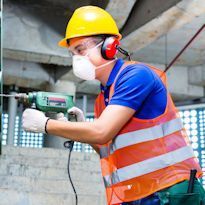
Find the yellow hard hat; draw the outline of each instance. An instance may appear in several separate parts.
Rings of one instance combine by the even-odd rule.
[[[68,47],[67,42],[67,40],[72,38],[79,37],[96,35],[103,34],[108,34],[117,36],[118,39],[121,39],[121,34],[120,34],[117,26],[114,20],[110,14],[104,10],[98,7],[94,6],[84,6],[77,9],[76,9],[68,23],[66,30],[66,34],[64,39],[61,40],[58,44],[59,46],[64,47]]]

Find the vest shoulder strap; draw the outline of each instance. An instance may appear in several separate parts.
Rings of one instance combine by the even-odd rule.
[[[120,74],[124,69],[125,68],[130,65],[134,64],[138,64],[140,62],[134,61],[128,61],[124,63],[121,67],[115,78],[113,83],[110,88],[109,99],[111,99],[111,98],[114,93],[114,86],[118,78],[118,77]]]

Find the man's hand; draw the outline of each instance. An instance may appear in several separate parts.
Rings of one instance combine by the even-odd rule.
[[[72,108],[68,110],[68,114],[72,114],[76,115],[77,119],[77,122],[85,122],[85,117],[82,110],[76,107],[72,107]],[[90,146],[92,146],[95,151],[99,154],[99,150],[98,146],[94,144],[90,144]]]
[[[56,119],[56,120],[66,122],[69,120],[65,117],[64,113],[61,112],[57,114]]]
[[[45,127],[46,129],[46,124],[49,119],[50,118],[46,117],[44,113],[40,111],[33,109],[27,109],[23,112],[22,119],[22,126],[25,131],[27,131],[39,133],[46,133]]]
[[[82,110],[76,107],[74,107],[70,108],[67,112],[69,113],[67,114],[72,114],[76,115],[77,119],[77,122],[85,122],[85,117]]]
[[[82,110],[76,107],[74,107],[70,108],[67,112],[68,114],[72,114],[76,115],[77,119],[77,122],[84,122],[85,120],[85,118]],[[63,121],[65,122],[68,121],[68,120],[63,113],[58,113],[57,116],[56,120]]]

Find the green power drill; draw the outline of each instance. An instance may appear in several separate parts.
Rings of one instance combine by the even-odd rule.
[[[65,94],[56,93],[48,92],[43,92],[39,91],[41,92],[29,92],[28,94],[24,93],[19,93],[15,95],[15,99],[16,99],[20,102],[28,106],[30,106],[35,105],[36,109],[37,109],[46,113],[49,112],[53,112],[57,113],[61,112],[63,113],[67,113],[67,110],[74,106],[73,99],[73,97],[69,95]]]

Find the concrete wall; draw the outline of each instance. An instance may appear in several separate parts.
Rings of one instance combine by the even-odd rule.
[[[68,150],[61,150],[46,148],[41,149],[37,148],[23,148],[7,146],[3,146],[3,152],[0,158],[0,205],[75,205],[75,198],[70,184],[68,180],[67,171],[67,162]],[[79,197],[79,205],[105,205],[106,203],[104,188],[101,176],[98,154],[83,153],[73,152],[71,159],[71,175]]]

